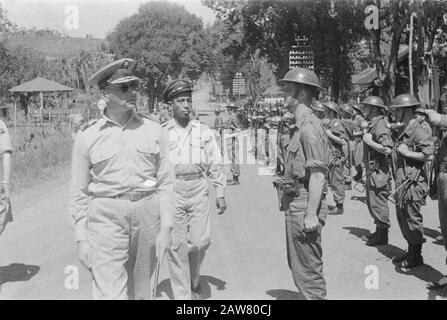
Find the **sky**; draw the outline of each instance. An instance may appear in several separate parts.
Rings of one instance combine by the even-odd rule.
[[[140,5],[154,0],[0,0],[0,4],[6,12],[9,20],[20,27],[43,29],[49,28],[55,30],[73,37],[85,37],[87,34],[92,35],[96,38],[105,38],[108,32],[112,31],[115,26],[120,20],[137,12]],[[213,22],[215,18],[213,12],[208,8],[202,5],[200,0],[166,0],[168,1],[182,5],[190,12],[194,14],[203,20],[205,24]]]

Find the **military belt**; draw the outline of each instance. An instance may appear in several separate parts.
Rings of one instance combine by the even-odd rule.
[[[198,180],[202,178],[202,173],[193,173],[189,174],[176,174],[176,177],[177,179],[187,181]]]
[[[133,202],[136,201],[138,201],[151,195],[155,193],[155,190],[150,190],[152,191],[132,192],[126,192],[119,194],[115,196],[110,197],[110,198],[117,199],[129,200]]]

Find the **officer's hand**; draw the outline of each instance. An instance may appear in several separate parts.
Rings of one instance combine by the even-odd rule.
[[[319,222],[320,223],[317,216],[316,215],[312,215],[306,214],[304,217],[304,231],[305,233],[309,233],[317,230],[319,226]]]
[[[171,234],[172,228],[170,227],[162,227],[156,239],[156,257],[158,258],[162,258],[169,248],[171,244]]]
[[[86,240],[80,240],[82,241],[78,241],[78,256],[81,263],[89,270],[91,269],[91,250],[89,242]]]
[[[404,156],[406,156],[409,150],[408,146],[406,144],[402,143],[398,146],[397,151]]]
[[[218,197],[220,198],[216,198],[216,204],[218,211],[218,215],[219,215],[223,214],[226,210],[226,202],[224,197]]]
[[[386,156],[388,156],[392,153],[392,149],[388,147],[385,147],[384,150]]]

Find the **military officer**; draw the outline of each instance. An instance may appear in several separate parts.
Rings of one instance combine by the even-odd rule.
[[[284,178],[279,184],[283,192],[282,207],[285,212],[286,222],[286,234],[288,262],[296,285],[305,299],[326,299],[326,284],[323,272],[321,233],[327,214],[327,207],[323,191],[325,186],[328,167],[330,147],[329,142],[320,121],[314,114],[310,107],[313,99],[316,98],[321,87],[318,78],[314,72],[307,69],[297,68],[289,71],[282,79],[286,100],[291,112],[295,114],[295,128],[293,136],[288,145],[287,149]]]
[[[447,141],[444,135],[440,141],[440,145],[437,156],[436,154],[438,169],[437,187],[438,203],[438,211],[441,228],[442,237],[445,249],[447,251]],[[426,109],[424,111],[428,117],[431,124],[446,129],[447,127],[447,115],[438,113],[434,110]],[[428,289],[437,290],[447,286],[447,276],[444,276],[437,281],[428,283],[427,285]],[[446,259],[446,265],[447,263],[447,257]]]
[[[6,124],[0,119],[0,148],[1,160],[2,166],[0,180],[1,178],[0,201],[0,236],[5,229],[6,225],[13,220],[11,207],[10,202],[10,187],[11,165],[11,159],[12,149],[11,140]]]
[[[327,111],[327,117],[330,121],[328,128],[326,130],[331,146],[331,156],[329,168],[329,182],[336,206],[330,211],[329,215],[340,215],[344,213],[345,186],[344,165],[347,156],[346,147],[348,139],[348,135],[344,126],[338,117],[340,114],[340,107],[334,102],[331,101],[323,103]]]
[[[391,107],[395,112],[395,116],[396,120],[404,124],[403,128],[399,131],[399,136],[397,140],[395,181],[396,187],[395,195],[397,219],[402,233],[408,244],[408,250],[403,256],[393,258],[393,262],[399,267],[408,269],[423,265],[422,246],[425,241],[423,231],[423,218],[420,211],[428,192],[427,174],[424,170],[424,163],[433,155],[434,149],[433,141],[421,124],[415,120],[415,110],[419,107],[420,103],[416,98],[409,94],[403,94],[396,97],[393,101]]]
[[[394,145],[392,139],[386,116],[387,108],[381,98],[374,96],[370,96],[361,102],[364,107],[366,119],[371,123],[366,130],[363,139],[366,157],[365,161],[366,173],[366,200],[368,208],[376,226],[376,230],[369,238],[365,245],[372,246],[384,245],[388,244],[388,231],[390,224],[388,201],[388,197],[391,190],[391,183],[390,156]]]
[[[240,125],[239,120],[236,113],[237,106],[232,103],[226,106],[228,111],[229,116],[224,123],[225,128],[224,133],[225,137],[227,154],[229,156],[231,163],[230,170],[232,174],[232,179],[228,181],[227,185],[236,185],[240,184],[239,179],[240,174],[239,159],[239,142],[238,137],[234,135],[240,131]]]
[[[175,212],[172,245],[169,251],[169,267],[173,292],[176,299],[185,299],[198,298],[202,292],[200,284],[200,268],[203,262],[206,250],[210,244],[209,192],[207,178],[211,180],[216,189],[216,204],[220,214],[224,213],[226,209],[225,196],[226,177],[223,170],[222,160],[220,151],[211,129],[205,124],[190,118],[190,112],[192,105],[192,85],[186,80],[176,80],[168,84],[163,94],[164,101],[173,107],[173,118],[164,125],[169,134],[170,148],[170,157],[175,167],[176,185],[175,183],[174,206]]]
[[[98,299],[149,299],[151,290],[150,280],[155,266],[157,256],[160,260],[169,247],[173,218],[173,188],[175,180],[173,169],[169,160],[167,134],[158,123],[147,119],[136,113],[133,108],[139,79],[132,73],[136,62],[131,59],[120,59],[102,68],[89,79],[89,84],[98,86],[107,104],[101,119],[91,121],[82,127],[75,138],[73,149],[70,206],[70,214],[75,233],[80,261],[93,275],[93,298]]]

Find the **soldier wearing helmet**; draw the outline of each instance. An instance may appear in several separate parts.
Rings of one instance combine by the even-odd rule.
[[[383,100],[375,96],[370,96],[362,101],[363,108],[366,120],[370,122],[369,126],[365,129],[363,137],[366,159],[365,158],[366,178],[366,198],[368,209],[376,227],[376,231],[369,236],[366,245],[371,246],[386,245],[388,242],[388,231],[390,224],[388,201],[388,197],[391,190],[391,181],[390,156],[394,144],[391,137],[391,132],[385,115],[387,110]]]
[[[357,104],[352,104],[353,114],[353,120],[354,124],[353,135],[354,137],[352,149],[353,151],[353,165],[357,172],[353,179],[356,181],[361,181],[363,174],[363,159],[364,151],[362,138],[363,136],[362,122],[366,121],[365,120],[362,109]]]
[[[295,116],[295,127],[293,135],[287,147],[284,176],[275,182],[277,187],[282,193],[280,204],[281,209],[285,211],[286,219],[286,234],[288,261],[296,285],[305,299],[326,299],[326,284],[323,272],[321,233],[328,211],[325,199],[324,190],[329,161],[328,157],[330,150],[329,142],[320,121],[314,114],[311,108],[312,100],[318,97],[318,92],[322,89],[317,76],[313,71],[300,68],[289,70],[282,80],[284,86],[285,100],[289,109]]]
[[[318,100],[316,100],[312,103],[311,107],[317,117],[321,120],[324,118],[325,118],[326,109],[322,103]]]
[[[413,96],[409,94],[401,94],[394,99],[390,107],[394,110],[397,121],[403,122],[404,126],[400,131],[397,141],[398,147],[396,151],[395,175],[396,193],[395,195],[397,219],[403,235],[408,244],[408,250],[403,256],[393,258],[393,262],[399,267],[408,269],[423,265],[422,246],[425,241],[423,231],[423,218],[420,211],[428,192],[427,179],[428,173],[424,169],[424,163],[430,159],[434,151],[434,146],[433,141],[419,121],[414,121],[416,109],[420,106],[419,101]]]
[[[349,135],[343,123],[339,118],[340,113],[341,111],[339,106],[334,102],[331,101],[322,103],[326,107],[327,116],[330,121],[326,130],[331,146],[331,153],[329,169],[329,184],[333,193],[336,206],[328,213],[331,215],[340,215],[344,213],[345,186],[344,165],[348,156],[348,149],[347,147],[349,139]]]
[[[169,265],[171,284],[175,299],[187,299],[200,298],[202,291],[200,285],[200,269],[205,257],[205,253],[210,244],[209,190],[207,180],[211,181],[216,190],[216,205],[220,215],[226,211],[225,195],[226,177],[223,171],[221,154],[213,133],[207,125],[191,118],[190,112],[192,108],[192,85],[186,80],[176,80],[167,85],[163,95],[166,103],[173,107],[173,118],[162,126],[168,131],[169,142],[171,143],[169,157],[171,161],[175,166],[175,182],[173,202],[174,206],[174,224],[172,232],[172,243],[169,252]]]

